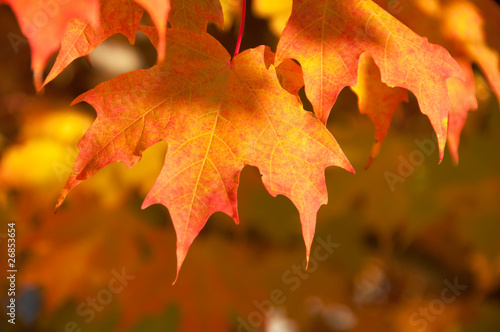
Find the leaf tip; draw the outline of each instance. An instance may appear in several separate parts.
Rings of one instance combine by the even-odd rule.
[[[442,164],[441,163],[444,157],[444,151],[443,153],[440,149],[439,154],[439,159],[438,164]]]
[[[41,95],[44,94],[45,90],[45,82],[42,82],[41,77],[38,81],[38,79],[35,80],[35,87],[37,94]]]
[[[173,287],[176,283],[178,279],[179,272],[177,270],[176,276],[173,282],[172,281],[172,285]]]
[[[55,215],[62,204],[63,204],[67,195],[69,191],[67,188],[64,188],[59,195],[57,199],[56,205],[55,205],[54,209],[54,213]]]
[[[187,247],[186,249],[183,245],[179,245],[179,242],[177,242],[177,246],[176,255],[177,259],[176,276],[174,282],[171,284],[173,285],[177,282],[181,268],[183,264],[185,258],[187,254]]]
[[[306,248],[306,259],[305,270],[307,270],[309,265],[310,258],[310,254],[312,242],[312,236],[310,240],[308,240],[304,237],[305,244]]]
[[[43,85],[43,81],[42,74],[43,76],[43,71],[44,70],[36,68],[39,66],[35,66],[33,70],[33,75],[34,85],[37,92],[38,93],[42,93],[44,92]]]
[[[37,91],[38,93],[42,93],[43,92],[46,85],[51,81],[52,81],[52,79],[49,75],[44,81],[41,86],[39,91],[38,89]]]
[[[345,164],[341,167],[343,168],[347,171],[353,174],[356,174],[356,172],[354,168],[350,163],[350,162],[346,160]]]
[[[375,141],[371,149],[369,158],[364,168],[366,170],[372,165],[375,159],[378,155],[380,151],[381,147],[382,141],[378,139],[375,139]]]
[[[373,163],[374,159],[375,159],[374,157],[370,155],[368,160],[366,164],[365,165],[364,169],[367,170],[370,168]]]
[[[77,97],[71,102],[70,106],[73,106],[83,101],[85,101],[85,97],[87,93],[84,93],[82,94]]]
[[[448,138],[448,149],[452,159],[452,161],[455,166],[458,166],[459,160],[458,146],[458,142],[453,139],[449,137]]]
[[[444,157],[445,148],[446,142],[446,138],[443,139],[441,138],[438,139],[439,158],[438,164],[442,164],[441,163]]]

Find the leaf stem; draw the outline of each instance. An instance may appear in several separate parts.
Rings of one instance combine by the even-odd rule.
[[[239,32],[236,46],[234,54],[234,58],[239,52],[244,29],[245,22],[246,4],[246,0],[242,0],[241,20],[240,23]]]

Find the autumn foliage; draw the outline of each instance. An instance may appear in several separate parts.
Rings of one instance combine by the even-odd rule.
[[[31,65],[34,87],[41,96],[76,59],[87,56],[110,37],[120,33],[133,45],[139,31],[146,36],[157,52],[156,64],[150,68],[131,71],[105,81],[78,96],[70,105],[88,102],[98,116],[90,123],[87,118],[76,118],[85,135],[73,134],[69,141],[79,139],[77,155],[62,168],[68,178],[57,199],[55,216],[44,214],[41,228],[35,232],[26,225],[26,232],[33,234],[23,245],[39,244],[32,256],[37,257],[24,280],[49,285],[52,271],[75,255],[89,260],[76,263],[48,304],[48,312],[54,312],[72,291],[81,299],[94,289],[91,285],[75,291],[71,285],[84,282],[85,268],[92,261],[104,271],[109,262],[129,263],[149,271],[131,286],[130,292],[121,297],[125,313],[116,329],[128,329],[148,313],[161,311],[172,292],[178,292],[185,308],[192,306],[182,289],[157,291],[173,280],[171,274],[160,267],[164,258],[172,249],[173,237],[159,234],[127,213],[111,217],[84,206],[93,206],[92,199],[83,195],[72,203],[82,212],[80,230],[72,231],[66,220],[65,200],[70,198],[76,186],[117,162],[131,169],[152,149],[158,149],[157,143],[166,142],[164,161],[154,159],[157,170],[116,186],[115,196],[125,188],[134,188],[144,195],[142,203],[135,206],[135,213],[159,203],[168,209],[176,235],[176,280],[182,279],[181,266],[189,261],[188,250],[214,213],[222,212],[240,223],[240,183],[245,166],[255,167],[265,189],[273,198],[281,194],[291,200],[299,214],[307,265],[310,261],[319,209],[330,202],[325,171],[329,166],[337,166],[351,173],[356,172],[327,124],[336,122],[335,106],[341,90],[349,86],[356,95],[360,113],[368,115],[375,129],[371,152],[360,157],[366,166],[375,165],[400,103],[414,99],[434,130],[439,164],[445,157],[446,145],[454,162],[458,163],[459,141],[469,111],[478,108],[475,71],[482,73],[494,96],[500,100],[500,6],[491,0],[296,0],[266,12],[266,1],[253,1],[254,12],[270,19],[270,25],[278,36],[277,45],[262,45],[241,51],[229,49],[207,31],[209,24],[230,25],[229,17],[239,18],[240,10],[220,0],[126,0],[76,1],[0,0],[11,7],[23,36],[10,32],[6,36],[14,50],[27,43],[31,52]],[[217,267],[203,265],[203,254],[198,252],[191,258],[198,263],[187,268],[208,274],[209,282],[225,284],[228,277],[220,276]],[[146,242],[154,254],[150,263],[143,267],[143,257],[126,245],[133,241]],[[103,234],[92,242],[79,244],[79,232],[91,234],[93,223],[107,224]],[[38,238],[54,239],[59,250],[51,264],[40,264],[51,251]],[[218,248],[220,262],[238,263],[238,244],[234,244],[232,256]],[[133,307],[131,303],[145,294],[159,297],[144,307]],[[186,330],[201,331],[204,325],[195,320],[184,319],[182,325]],[[222,294],[223,302],[213,315],[234,304],[230,296]],[[224,322],[207,318],[211,330],[228,328]],[[478,190],[495,195],[496,189],[485,184]],[[147,275],[162,275],[158,282],[149,284]],[[197,280],[188,274],[186,283],[196,288]],[[39,204],[53,207],[56,195]],[[94,276],[97,284],[108,277],[101,272]],[[246,303],[234,305],[243,312],[250,310]],[[72,235],[62,241],[57,232]],[[90,215],[94,219],[90,225],[83,225]],[[253,32],[245,27],[243,38]],[[430,133],[425,139],[435,139]],[[120,170],[119,174],[134,171]]]

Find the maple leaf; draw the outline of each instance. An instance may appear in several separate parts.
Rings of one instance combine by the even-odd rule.
[[[114,0],[107,0],[101,2],[101,24],[97,29],[79,19],[74,19],[70,22],[61,42],[61,49],[55,63],[45,81],[44,86],[56,77],[75,59],[89,54],[105,40],[115,34],[120,33],[127,37],[131,44],[135,44],[135,38],[143,13],[143,9],[139,4],[146,8],[153,17],[156,25],[157,39],[155,46],[158,51],[160,62],[164,58],[165,36],[164,30],[166,25],[166,16],[174,28],[185,29],[200,33],[206,30],[207,22],[211,20],[223,25],[222,9],[219,2],[211,0],[199,1],[183,1],[179,0],[161,1],[163,9],[158,11],[155,3],[150,1]],[[166,7],[162,4],[168,3]],[[164,16],[164,20],[159,19]]]
[[[421,35],[428,37],[431,41],[445,47],[455,59],[461,58],[477,64],[481,69],[498,99],[500,99],[500,37],[498,33],[500,26],[498,18],[500,14],[500,7],[493,0],[437,0],[430,3],[423,0],[398,0],[398,6],[393,6],[385,0],[375,0],[384,7],[399,20]]]
[[[130,0],[108,0],[101,2],[101,13],[100,18],[101,22],[99,27],[95,28],[83,21],[78,19],[73,19],[68,25],[61,43],[61,48],[54,64],[44,82],[43,87],[55,78],[76,58],[90,54],[93,50],[105,40],[115,34],[120,33],[127,37],[131,44],[135,44],[135,37],[143,12],[142,8],[135,2]]]
[[[343,86],[356,86],[359,56],[367,51],[381,71],[382,81],[391,87],[401,87],[412,91],[416,96],[422,112],[428,116],[438,138],[441,160],[443,156],[448,124],[448,114],[450,107],[446,79],[452,77],[463,78],[460,68],[446,50],[440,46],[428,43],[426,39],[417,35],[385,11],[371,0],[353,1],[349,0],[333,1],[298,0],[293,3],[292,14],[279,41],[276,54],[278,62],[288,58],[296,59],[301,65],[304,72],[306,94],[311,101],[315,112],[322,121],[326,124],[330,110]]]
[[[500,99],[500,38],[498,34],[500,24],[497,18],[500,14],[500,7],[491,0],[478,0],[474,1],[460,0],[442,0],[430,2],[419,0],[399,0],[397,5],[389,3],[384,0],[376,0],[379,4],[385,7],[399,20],[421,35],[428,37],[430,41],[444,46],[459,64],[465,75],[465,83],[453,79],[448,82],[449,93],[452,103],[450,111],[450,126],[448,134],[449,149],[454,161],[458,163],[458,144],[468,111],[477,108],[477,102],[474,95],[474,77],[472,73],[472,63],[477,64],[484,74],[497,98]]]
[[[159,37],[158,58],[159,61],[163,61],[165,54],[165,47],[166,39],[167,19],[170,11],[171,5],[171,0],[134,0],[139,4],[149,13],[153,22],[159,33],[160,39]]]
[[[319,206],[328,202],[323,172],[327,166],[335,165],[354,172],[338,144],[328,130],[312,113],[304,111],[296,98],[281,88],[273,65],[266,67],[269,49],[264,47],[248,50],[231,59],[229,53],[209,34],[195,34],[189,31],[169,29],[167,33],[167,55],[164,63],[148,69],[131,72],[104,83],[77,98],[74,103],[85,101],[93,105],[97,112],[97,119],[79,143],[80,152],[71,175],[58,200],[58,206],[62,203],[69,190],[108,164],[120,161],[129,167],[136,163],[145,149],[161,140],[167,141],[168,145],[164,166],[143,204],[143,208],[159,202],[169,209],[177,236],[177,275],[191,244],[212,213],[222,211],[238,222],[236,194],[240,173],[245,164],[258,167],[267,190],[273,195],[282,194],[290,198],[299,211],[308,258]]]
[[[39,89],[42,84],[43,71],[52,54],[59,49],[60,43],[67,25],[71,20],[75,18],[88,23],[95,27],[99,25],[99,0],[92,0],[83,2],[76,0],[41,1],[37,0],[0,0],[10,6],[14,12],[20,25],[21,30],[30,44],[32,57],[32,68],[34,75],[35,88]],[[14,34],[9,34],[8,36],[15,50],[17,50],[17,46],[21,37]]]
[[[478,105],[475,95],[475,91],[474,74],[469,62],[463,61],[458,62],[461,67],[466,79],[464,83],[457,79],[451,79],[447,81],[449,93],[452,103],[449,116],[448,141],[448,148],[454,162],[457,163],[459,159],[458,150],[460,139],[460,135],[465,124],[467,117],[469,111],[477,109]]]
[[[381,82],[380,72],[373,60],[366,52],[360,56],[359,64],[358,81],[356,86],[351,89],[358,95],[359,110],[363,114],[367,114],[375,124],[375,141],[371,150],[369,159],[365,167],[368,168],[379,153],[383,140],[388,133],[393,115],[399,102],[404,101],[408,101],[408,96],[406,90],[397,87],[391,88]]]

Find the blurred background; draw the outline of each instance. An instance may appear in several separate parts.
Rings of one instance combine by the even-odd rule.
[[[455,166],[448,153],[439,166],[435,135],[426,116],[422,115],[412,94],[409,103],[400,104],[380,154],[369,169],[364,169],[373,142],[374,126],[367,116],[359,114],[356,95],[349,88],[343,89],[327,124],[357,172],[356,176],[336,167],[325,170],[330,203],[320,209],[309,269],[304,271],[305,254],[298,212],[285,196],[271,197],[264,189],[257,168],[244,168],[238,193],[240,225],[221,213],[214,214],[193,244],[175,286],[175,235],[167,209],[158,205],[141,210],[142,201],[160,171],[167,146],[163,141],[146,151],[141,161],[130,169],[115,163],[72,190],[61,209],[54,215],[55,201],[72,169],[78,152],[77,143],[95,118],[95,112],[87,103],[69,107],[73,98],[120,73],[155,65],[156,51],[145,36],[139,33],[133,46],[121,35],[114,36],[97,48],[88,59],[79,58],[38,95],[33,87],[29,46],[24,43],[15,55],[6,34],[11,31],[21,35],[16,19],[8,6],[0,5],[0,255],[3,277],[6,258],[7,222],[16,222],[17,306],[16,326],[6,323],[7,280],[1,277],[1,331],[318,331],[475,331],[498,331],[500,322],[500,115],[498,102],[479,69],[474,72],[479,109],[470,113],[460,140],[460,163]],[[280,32],[290,13],[289,2],[249,1],[242,49],[268,44],[274,50]],[[237,0],[225,0],[225,31],[212,24],[208,30],[233,54],[241,9]],[[426,141],[434,151],[428,154],[414,140]],[[143,24],[151,23],[146,15]]]

